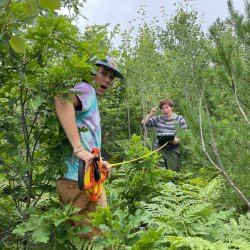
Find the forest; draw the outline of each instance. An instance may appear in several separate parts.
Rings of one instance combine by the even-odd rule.
[[[123,32],[118,24],[87,25],[82,33],[76,24],[83,6],[88,3],[82,0],[0,0],[0,198],[0,249],[8,250],[19,249],[70,249],[159,250],[163,249],[178,250],[225,250],[229,249],[250,250],[250,164],[250,2],[244,1],[245,8],[242,13],[234,9],[232,0],[227,0],[228,14],[226,20],[216,19],[207,31],[202,30],[198,13],[192,8],[193,0],[176,1],[175,14],[169,17],[163,7],[161,16],[151,20],[147,16],[147,8],[143,5],[138,11],[138,15]],[[78,210],[69,205],[64,206],[59,202],[55,180],[65,172],[64,156],[71,149],[55,113],[54,96],[67,91],[83,79],[89,80],[96,69],[93,59],[107,56],[113,57],[125,78],[123,81],[115,80],[114,85],[103,98],[98,99],[102,126],[102,155],[111,163],[122,163],[118,166],[114,166],[110,177],[105,183],[109,207],[99,209],[93,215],[93,225],[102,229],[102,236],[90,241],[79,239],[78,234],[88,229],[72,226],[68,221],[81,219],[76,215]],[[173,99],[175,106],[174,112],[185,117],[188,128],[186,134],[180,131],[182,168],[179,173],[159,167],[160,157],[157,152],[150,154],[154,149],[155,130],[141,127],[141,120],[164,96]],[[59,14],[61,8],[68,8],[70,15]],[[121,39],[119,46],[114,46],[114,38],[119,35]]]

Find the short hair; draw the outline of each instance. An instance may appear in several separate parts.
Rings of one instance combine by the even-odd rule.
[[[160,100],[159,107],[161,109],[163,105],[167,105],[166,104],[170,106],[172,109],[173,105],[173,101],[172,100],[168,98],[163,98],[165,99]]]

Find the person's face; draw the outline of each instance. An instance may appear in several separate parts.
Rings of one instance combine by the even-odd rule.
[[[167,104],[164,104],[161,108],[161,110],[164,114],[167,118],[168,117],[172,115],[172,107]]]
[[[110,86],[112,86],[114,78],[114,74],[113,71],[106,68],[100,65],[96,75],[93,78],[93,79],[97,84],[96,90],[96,94],[99,96],[103,96]]]

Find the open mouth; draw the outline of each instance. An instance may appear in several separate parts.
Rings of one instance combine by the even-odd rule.
[[[105,85],[101,85],[100,88],[104,90],[108,89],[107,88]]]

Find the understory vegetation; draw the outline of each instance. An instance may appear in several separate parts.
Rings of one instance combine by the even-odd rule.
[[[86,1],[52,0],[1,0],[0,5],[0,150],[0,249],[8,250],[19,249],[111,249],[154,250],[158,249],[205,250],[250,249],[250,187],[249,182],[250,140],[250,4],[246,0],[244,14],[235,10],[232,1],[228,0],[228,17],[224,20],[217,19],[206,32],[202,30],[198,14],[193,8],[194,0],[184,0],[176,3],[175,15],[169,17],[163,7],[162,16],[149,21],[147,17],[147,8],[143,5],[138,12],[138,16],[124,32],[117,24],[112,29],[108,24],[87,26],[81,33],[75,23]],[[93,215],[93,225],[102,229],[102,236],[92,241],[84,241],[77,236],[91,229],[70,226],[69,220],[80,220],[76,208],[61,205],[57,197],[55,181],[67,169],[62,158],[71,149],[55,115],[54,96],[66,92],[82,79],[90,81],[95,70],[94,59],[103,58],[108,55],[114,58],[125,77],[124,81],[116,81],[113,87],[103,99],[98,100],[101,114],[102,128],[103,155],[112,163],[122,163],[113,168],[111,176],[105,183],[109,207],[99,208]],[[142,128],[141,120],[164,96],[174,99],[175,113],[184,115],[189,129],[185,134],[180,131],[182,170],[177,173],[159,167],[161,159],[157,152],[151,154],[156,132]],[[62,6],[70,11],[70,17],[57,12]],[[113,39],[119,35],[122,40],[118,47],[113,44]]]

